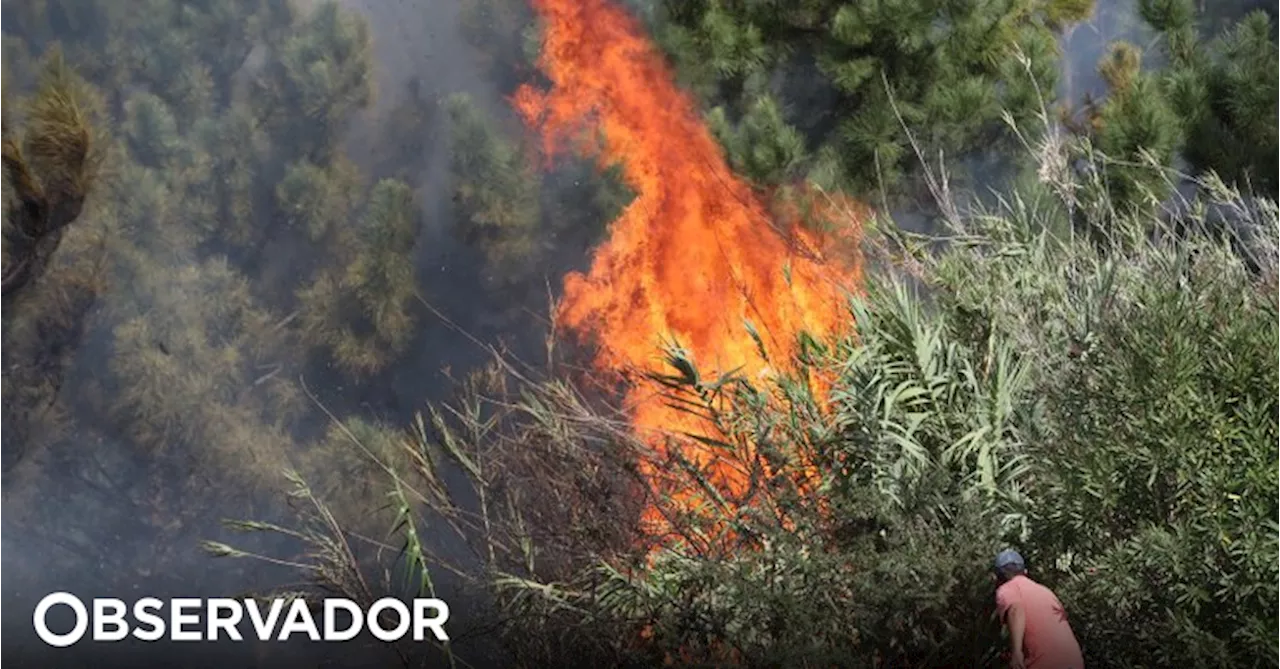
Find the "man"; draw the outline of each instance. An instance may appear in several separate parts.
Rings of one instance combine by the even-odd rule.
[[[1083,669],[1084,664],[1080,647],[1068,622],[1064,607],[1052,591],[1030,579],[1026,573],[1025,563],[1020,554],[1012,550],[1005,550],[996,557],[995,570],[998,587],[996,592],[997,612],[1008,631],[1010,640],[1010,669]]]

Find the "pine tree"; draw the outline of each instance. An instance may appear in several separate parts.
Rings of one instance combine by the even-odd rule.
[[[776,180],[805,174],[827,187],[846,185],[865,190],[900,181],[912,150],[902,126],[905,122],[928,153],[990,149],[1009,137],[1001,114],[1007,110],[1017,122],[1031,121],[1042,106],[1041,92],[1052,91],[1056,80],[1056,48],[1052,29],[1089,15],[1093,2],[1077,0],[1016,0],[1012,2],[892,0],[872,3],[823,0],[800,2],[687,2],[674,0],[664,3],[665,16],[658,21],[659,39],[676,63],[683,82],[693,88],[712,109],[711,118],[731,160],[757,178]],[[777,140],[760,137],[765,130],[778,134]],[[761,166],[776,162],[787,169]]]
[[[1117,43],[1099,65],[1099,72],[1108,85],[1108,96],[1099,109],[1093,122],[1096,129],[1094,140],[1095,147],[1109,158],[1104,177],[1112,202],[1119,206],[1155,206],[1168,195],[1172,185],[1168,177],[1151,167],[1165,168],[1170,165],[1182,139],[1182,121],[1164,96],[1159,82],[1154,76],[1141,73],[1141,59],[1137,48],[1127,43]]]
[[[265,164],[272,156],[273,145],[266,131],[246,106],[236,104],[216,116],[203,118],[193,126],[189,140],[195,149],[208,157],[209,169],[187,184],[188,195],[208,203],[210,215],[195,219],[207,233],[214,234],[221,242],[237,246],[249,246],[260,240],[262,232],[260,201],[269,190],[263,183],[266,170]]]
[[[345,372],[357,378],[379,372],[405,350],[413,333],[415,318],[411,309],[417,288],[412,250],[418,233],[419,217],[412,189],[401,181],[382,180],[371,189],[360,224],[354,234],[354,248],[346,262],[327,269],[298,294],[302,315],[303,331],[316,342],[327,348],[337,365]]]
[[[1274,119],[1280,99],[1280,67],[1274,18],[1261,10],[1249,13],[1212,40],[1203,40],[1198,24],[1202,19],[1192,0],[1143,0],[1141,7],[1144,18],[1164,36],[1163,47],[1171,62],[1170,68],[1160,75],[1164,94],[1186,126],[1185,158],[1199,171],[1215,170],[1226,182],[1277,197],[1277,155],[1280,143]],[[1228,8],[1218,8],[1221,15],[1208,17],[1209,25],[1218,25],[1231,13]]]
[[[803,138],[794,127],[786,123],[775,97],[766,95],[755,100],[738,124],[730,122],[723,107],[716,108],[709,115],[708,121],[711,129],[725,148],[736,173],[763,184],[786,182],[793,178],[807,156]]]
[[[188,257],[199,244],[207,239],[209,231],[200,227],[197,222],[186,219],[187,207],[198,206],[197,202],[184,202],[175,192],[164,171],[129,162],[116,167],[116,178],[111,181],[104,193],[109,213],[115,220],[121,238],[112,242],[113,250],[121,256],[117,258],[117,266],[124,279],[131,281],[136,278],[133,274],[151,258]]]
[[[202,461],[222,467],[246,467],[245,471],[281,455],[257,447],[244,433],[255,425],[287,425],[300,409],[296,394],[278,384],[289,385],[288,376],[279,379],[266,374],[272,367],[288,363],[288,347],[275,317],[255,303],[246,280],[221,257],[201,263],[170,265],[148,261],[135,276],[132,295],[115,295],[109,307],[119,323],[112,332],[112,354],[106,364],[118,393],[109,401],[108,411],[147,449],[162,451],[182,445],[199,449]]]
[[[126,117],[125,124],[125,133],[129,140],[132,154],[141,164],[153,167],[163,167],[175,154],[181,141],[174,116],[167,104],[157,96],[144,92],[133,95],[125,104]]]
[[[357,14],[290,0],[138,0],[44,0],[4,6],[5,257],[6,280],[28,253],[28,231],[40,238],[30,280],[5,295],[3,409],[6,510],[25,517],[32,529],[69,548],[94,568],[132,574],[137,566],[178,575],[171,555],[211,528],[209,515],[233,489],[236,504],[247,502],[299,451],[292,438],[303,405],[295,362],[298,316],[281,317],[270,308],[287,304],[312,271],[292,273],[299,258],[333,264],[354,330],[375,322],[385,330],[404,326],[407,297],[382,290],[412,268],[411,243],[391,254],[382,248],[348,273],[363,248],[358,220],[363,187],[326,184],[337,193],[356,191],[348,212],[328,210],[330,232],[346,231],[352,245],[329,233],[319,244],[301,244],[277,211],[276,190],[289,166],[308,160],[325,171],[344,172],[334,147],[368,83],[368,34]],[[59,41],[67,64],[97,90],[72,77],[76,108],[58,87],[43,87],[36,56]],[[254,80],[297,86],[278,98],[254,96]],[[58,219],[27,216],[38,199],[60,212]],[[153,537],[158,548],[111,537]],[[404,345],[384,338],[370,340],[387,350]],[[26,476],[9,476],[18,455]],[[80,121],[88,121],[88,141],[79,134]],[[246,60],[255,48],[266,58]]]
[[[180,105],[179,97],[187,94],[197,70],[206,70],[213,85],[209,92],[216,101],[225,104],[230,98],[232,77],[244,64],[251,50],[266,37],[269,31],[280,29],[281,23],[292,18],[291,12],[282,12],[272,0],[200,0],[194,3],[175,0],[141,0],[128,6],[101,0],[97,0],[98,11],[105,23],[101,34],[116,42],[110,50],[123,60],[112,65],[123,70],[171,104]]]
[[[315,242],[341,230],[358,206],[361,187],[359,170],[343,156],[338,156],[325,168],[305,160],[299,161],[287,167],[284,178],[276,185],[276,200],[280,213],[290,225],[303,230]]]
[[[455,212],[454,232],[461,240],[479,249],[486,259],[486,278],[496,286],[521,280],[538,261],[542,250],[539,237],[540,209],[540,178],[529,156],[515,144],[503,137],[497,126],[467,96],[455,95],[447,100],[445,106],[450,118],[450,164]]]
[[[12,35],[22,35],[24,40],[37,50],[42,50],[54,40],[66,42],[92,41],[100,37],[103,23],[107,18],[102,3],[91,0],[45,0],[41,2],[23,3],[6,6],[4,10],[5,32]]]
[[[371,102],[374,94],[372,71],[371,41],[368,25],[362,18],[345,11],[334,0],[324,0],[301,18],[278,46],[274,46],[262,76],[255,80],[253,100],[260,118],[265,118],[271,137],[292,151],[289,155],[319,160],[326,159],[336,136],[352,113]]]

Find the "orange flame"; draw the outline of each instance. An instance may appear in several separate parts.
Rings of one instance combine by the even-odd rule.
[[[585,151],[581,138],[594,131],[603,136],[594,150],[601,164],[619,163],[636,198],[611,226],[609,240],[595,251],[589,273],[566,276],[558,321],[577,333],[593,336],[599,347],[594,365],[603,371],[653,367],[662,340],[675,338],[704,371],[726,372],[735,368],[754,378],[769,371],[743,321],[751,321],[775,362],[794,358],[797,334],[803,330],[819,336],[833,331],[842,321],[842,289],[857,284],[857,266],[825,263],[819,253],[827,244],[823,236],[793,225],[785,236],[775,229],[760,196],[730,171],[717,143],[702,122],[693,101],[675,85],[669,68],[633,16],[607,0],[531,0],[543,22],[544,42],[538,65],[551,84],[546,92],[524,85],[513,95],[513,104],[529,126],[541,132],[544,153],[549,157],[565,149]],[[625,397],[638,435],[705,433],[707,426],[634,388]],[[714,461],[706,451],[689,445],[681,451],[690,461],[709,469],[713,482],[739,494],[746,485],[747,473]],[[662,524],[658,511],[651,508],[644,520]],[[695,504],[695,493],[673,502]]]

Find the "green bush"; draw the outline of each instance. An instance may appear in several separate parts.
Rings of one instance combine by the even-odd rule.
[[[1044,388],[1050,431],[1031,453],[1046,477],[1035,489],[1036,550],[1043,555],[1072,555],[1061,578],[1063,596],[1074,602],[1078,629],[1097,666],[1176,665],[1234,667],[1276,663],[1276,540],[1277,438],[1277,314],[1274,290],[1258,285],[1241,259],[1222,243],[1177,240],[1159,243],[1114,265],[1115,285],[1100,309],[1087,348]]]

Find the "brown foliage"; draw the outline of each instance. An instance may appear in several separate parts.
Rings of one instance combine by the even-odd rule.
[[[8,297],[42,274],[61,241],[63,229],[79,217],[96,176],[99,160],[91,117],[94,110],[93,92],[67,68],[59,52],[55,50],[47,56],[45,70],[39,89],[28,104],[25,128],[20,137],[11,136],[6,123],[2,154],[5,173],[11,187],[12,199],[5,202],[6,223],[4,233],[7,254],[3,277],[3,294]]]

